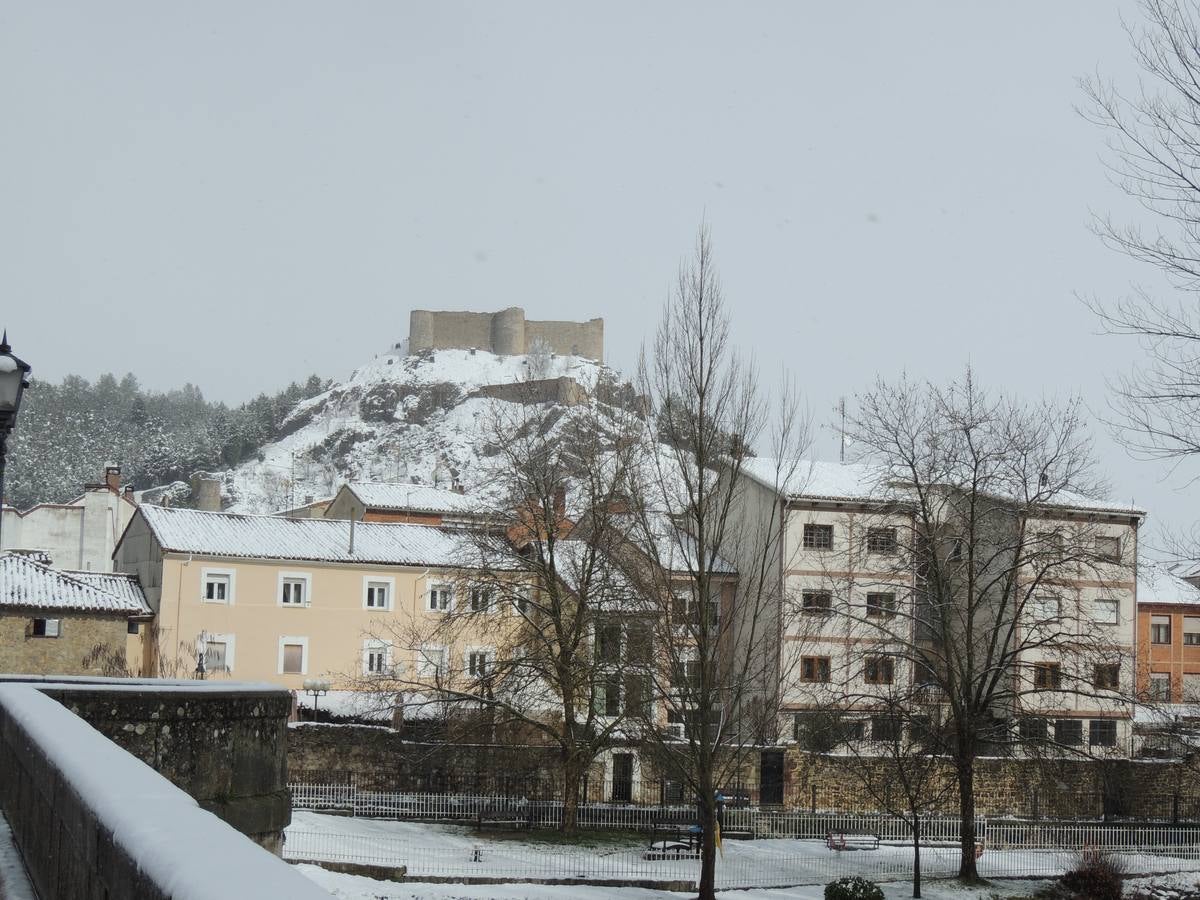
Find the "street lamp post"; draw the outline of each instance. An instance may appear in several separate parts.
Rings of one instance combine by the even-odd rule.
[[[28,377],[32,368],[26,363],[12,354],[5,331],[0,339],[0,531],[2,531],[4,499],[4,482],[7,440],[15,424],[24,389],[29,386]],[[4,546],[0,539],[0,550]]]
[[[317,721],[317,714],[319,701],[319,697],[328,693],[331,686],[330,680],[320,679],[306,679],[303,683],[303,690],[312,697],[314,702],[313,711],[313,721]]]

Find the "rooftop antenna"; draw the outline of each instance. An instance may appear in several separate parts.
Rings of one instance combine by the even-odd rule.
[[[845,399],[843,396],[839,401],[840,427],[840,445],[839,460],[841,464],[845,464],[846,435],[845,437]]]

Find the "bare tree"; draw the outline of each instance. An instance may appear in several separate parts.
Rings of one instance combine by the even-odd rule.
[[[461,533],[460,573],[452,584],[453,598],[431,598],[431,606],[445,611],[409,625],[380,625],[373,635],[383,643],[407,648],[417,655],[417,667],[400,675],[367,677],[374,690],[405,693],[407,706],[481,715],[493,739],[502,732],[543,740],[557,749],[562,775],[562,831],[575,830],[583,780],[596,757],[620,736],[624,713],[620,700],[630,666],[649,664],[648,654],[638,659],[625,632],[626,652],[606,640],[605,623],[626,621],[632,602],[630,584],[603,548],[610,539],[612,519],[627,495],[628,461],[635,443],[625,431],[641,425],[628,411],[588,404],[569,408],[496,403],[487,431],[495,462],[491,487],[496,500],[485,525]],[[586,536],[577,536],[569,505],[588,512],[590,527]],[[438,659],[428,658],[434,646]]]
[[[1010,751],[1016,744],[1016,721],[1053,722],[1064,742],[1082,740],[1083,716],[1091,715],[1088,746],[1101,755],[1116,749],[1132,696],[1134,627],[1133,585],[1138,512],[1091,499],[1101,495],[1078,403],[1025,405],[983,392],[969,374],[946,387],[880,383],[862,396],[847,428],[879,503],[874,514],[867,512],[846,552],[881,541],[868,566],[833,560],[829,588],[837,600],[811,619],[829,622],[812,629],[844,636],[843,684],[857,684],[851,695],[880,694],[879,685],[897,681],[936,696],[945,730],[945,751],[955,771],[961,820],[960,878],[976,879],[974,765],[980,754]]]
[[[751,523],[737,516],[740,469],[750,444],[768,436],[768,409],[753,369],[731,347],[729,319],[716,269],[708,228],[701,226],[692,258],[682,264],[649,353],[644,353],[638,381],[649,422],[632,503],[628,541],[637,547],[636,562],[624,556],[654,629],[654,647],[660,663],[648,678],[656,702],[642,709],[640,736],[663,768],[695,795],[703,828],[700,897],[712,898],[715,884],[715,792],[741,763],[742,749],[756,737],[775,743],[775,735],[753,735],[749,722],[775,720],[752,712],[772,703],[781,599],[770,563],[778,517]],[[773,436],[776,458],[792,460],[799,456],[806,430],[786,390]]]
[[[1111,179],[1157,220],[1156,228],[1118,223],[1110,216],[1096,218],[1095,230],[1109,246],[1159,270],[1178,294],[1175,300],[1162,299],[1142,287],[1112,305],[1090,302],[1110,332],[1140,337],[1148,354],[1145,363],[1114,383],[1118,430],[1130,450],[1142,456],[1173,459],[1200,453],[1200,318],[1194,294],[1200,286],[1200,19],[1194,6],[1186,0],[1141,0],[1145,25],[1127,27],[1136,60],[1146,76],[1132,94],[1097,76],[1082,82],[1087,101],[1083,115],[1107,131]]]

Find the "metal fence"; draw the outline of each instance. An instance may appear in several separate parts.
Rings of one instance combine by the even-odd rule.
[[[696,859],[648,859],[646,850],[624,847],[587,850],[496,840],[444,837],[449,846],[414,846],[411,835],[399,837],[288,829],[284,855],[289,860],[344,862],[406,868],[408,877],[418,880],[423,877],[506,881],[578,879],[584,881],[658,881],[695,882],[700,870]],[[1051,830],[1035,823],[983,821],[984,850],[978,861],[979,873],[987,878],[1059,875],[1072,865],[1082,851],[1100,846],[1119,857],[1131,873],[1152,874],[1194,870],[1200,865],[1200,835],[1196,830],[1165,827],[1060,826]],[[822,839],[781,842],[727,842],[716,866],[718,888],[762,888],[823,883],[851,873],[881,881],[908,879],[912,870],[912,848],[905,842],[882,841],[877,850],[832,851]],[[952,877],[958,869],[958,848],[943,842],[935,842],[922,848],[922,871],[928,878]],[[872,820],[843,817],[847,830],[870,828]],[[437,831],[424,837],[437,839]]]

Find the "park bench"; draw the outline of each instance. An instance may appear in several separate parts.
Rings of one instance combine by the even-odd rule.
[[[700,840],[702,832],[698,826],[685,826],[657,825],[651,830],[654,834],[671,836],[654,839],[643,855],[644,860],[699,859],[701,851]]]
[[[880,841],[879,836],[871,832],[842,830],[827,832],[826,844],[829,849],[838,851],[847,850],[878,850]]]

